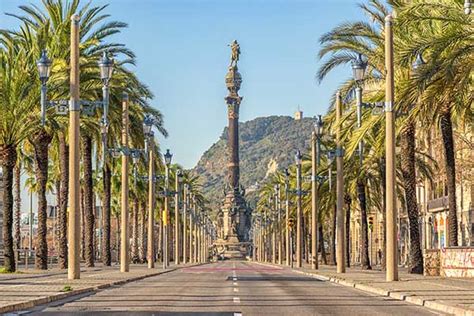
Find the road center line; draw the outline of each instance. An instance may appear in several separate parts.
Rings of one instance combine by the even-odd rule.
[[[233,300],[234,303],[240,303],[240,298],[238,297],[234,297]]]
[[[233,290],[234,292],[238,292],[238,288],[234,288]]]

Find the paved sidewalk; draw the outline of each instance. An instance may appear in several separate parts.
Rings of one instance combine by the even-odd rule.
[[[368,292],[391,297],[397,299],[424,306],[445,313],[457,315],[474,315],[474,279],[462,278],[454,278],[428,277],[421,275],[408,274],[404,268],[399,268],[399,282],[385,282],[385,272],[375,268],[372,270],[363,270],[357,267],[350,267],[345,274],[337,274],[335,266],[322,266],[316,271],[305,265],[303,268],[294,270],[302,273],[311,275],[321,279],[347,286],[353,287]]]
[[[44,304],[71,296],[129,282],[156,275],[172,271],[176,269],[172,264],[169,269],[163,270],[158,263],[156,269],[149,269],[144,265],[139,265],[131,264],[129,273],[120,273],[118,264],[107,268],[100,265],[93,268],[89,268],[81,267],[81,279],[77,280],[67,280],[67,270],[52,269],[45,271],[32,269],[20,270],[20,273],[8,274],[0,274],[0,313],[4,313],[28,309],[37,305]],[[184,267],[191,265],[181,265],[177,268]],[[69,291],[65,291],[65,287],[70,287]]]

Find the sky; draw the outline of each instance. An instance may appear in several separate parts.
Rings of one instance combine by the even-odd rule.
[[[337,69],[320,84],[314,77],[321,62],[317,57],[320,36],[342,22],[362,18],[356,0],[92,0],[93,5],[110,4],[105,12],[111,15],[110,19],[128,23],[128,28],[113,37],[113,41],[126,44],[137,55],[137,65],[132,69],[143,82],[147,84],[155,95],[152,104],[164,114],[165,126],[169,133],[169,138],[160,137],[162,150],[169,148],[174,155],[173,160],[186,168],[192,168],[203,154],[220,136],[227,122],[226,106],[224,100],[227,93],[224,79],[230,59],[230,42],[235,39],[239,41],[241,52],[239,67],[243,80],[240,94],[243,98],[240,115],[241,121],[272,115],[292,115],[299,107],[307,117],[325,113],[337,85],[352,75],[349,67]],[[19,21],[3,14],[4,12],[19,13],[18,6],[28,3],[41,4],[40,0],[0,0],[0,28],[16,28]]]

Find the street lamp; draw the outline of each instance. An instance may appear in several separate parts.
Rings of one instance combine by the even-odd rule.
[[[109,124],[108,120],[109,104],[109,83],[112,76],[113,71],[114,61],[108,57],[108,52],[104,51],[102,56],[99,61],[98,64],[100,71],[100,75],[103,85],[102,89],[103,97],[103,105],[102,128],[103,158],[102,160],[105,167],[106,162],[107,144],[107,136]],[[103,168],[103,172],[105,173],[105,168]]]
[[[167,167],[169,167],[171,163],[173,155],[171,154],[169,149],[168,148],[164,156],[165,160],[165,163]]]
[[[108,85],[113,72],[114,60],[108,57],[108,52],[104,51],[102,56],[98,63],[98,64],[100,68],[100,75],[104,85]]]
[[[49,78],[50,74],[51,67],[52,61],[48,58],[46,50],[43,50],[40,58],[37,62],[37,68],[39,73],[39,77],[41,82],[41,126],[45,126],[46,112],[47,105],[46,94],[47,89],[46,84]]]
[[[464,7],[464,11],[466,15],[470,15],[472,11],[471,9],[471,5],[472,5],[470,0],[465,0]]]
[[[421,52],[418,52],[416,56],[415,60],[412,65],[412,70],[415,71],[422,67],[422,66],[426,64],[426,62],[424,60]]]
[[[50,74],[50,70],[52,62],[48,57],[47,55],[47,51],[46,50],[42,50],[41,56],[39,60],[37,62],[37,66],[39,74],[40,79],[42,84],[46,84],[49,78]]]
[[[367,61],[363,61],[362,54],[358,54],[357,58],[352,62],[352,66],[353,76],[357,83],[365,79],[365,74],[367,66]]]

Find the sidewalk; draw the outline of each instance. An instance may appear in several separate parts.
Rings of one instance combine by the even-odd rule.
[[[420,275],[408,274],[404,268],[399,269],[399,282],[385,282],[385,272],[375,268],[372,270],[363,270],[357,267],[347,269],[346,274],[336,274],[336,266],[320,266],[318,270],[312,270],[309,265],[305,265],[300,269],[293,269],[294,271],[313,276],[320,279],[343,285],[352,287],[375,294],[387,296],[415,304],[424,306],[445,313],[457,315],[474,315],[474,279],[458,278],[427,277]]]
[[[169,269],[163,270],[158,263],[155,269],[149,269],[144,265],[130,265],[130,272],[126,273],[120,273],[118,264],[107,268],[98,263],[98,267],[90,268],[81,267],[81,279],[77,280],[67,280],[67,270],[52,269],[45,271],[32,269],[20,270],[20,273],[8,274],[0,274],[0,314],[15,311],[27,309],[39,305],[62,299],[71,296],[137,280],[147,277],[169,272],[177,269],[172,264]],[[181,265],[177,268],[191,266],[193,265]],[[65,287],[69,287],[69,291],[65,291]]]

